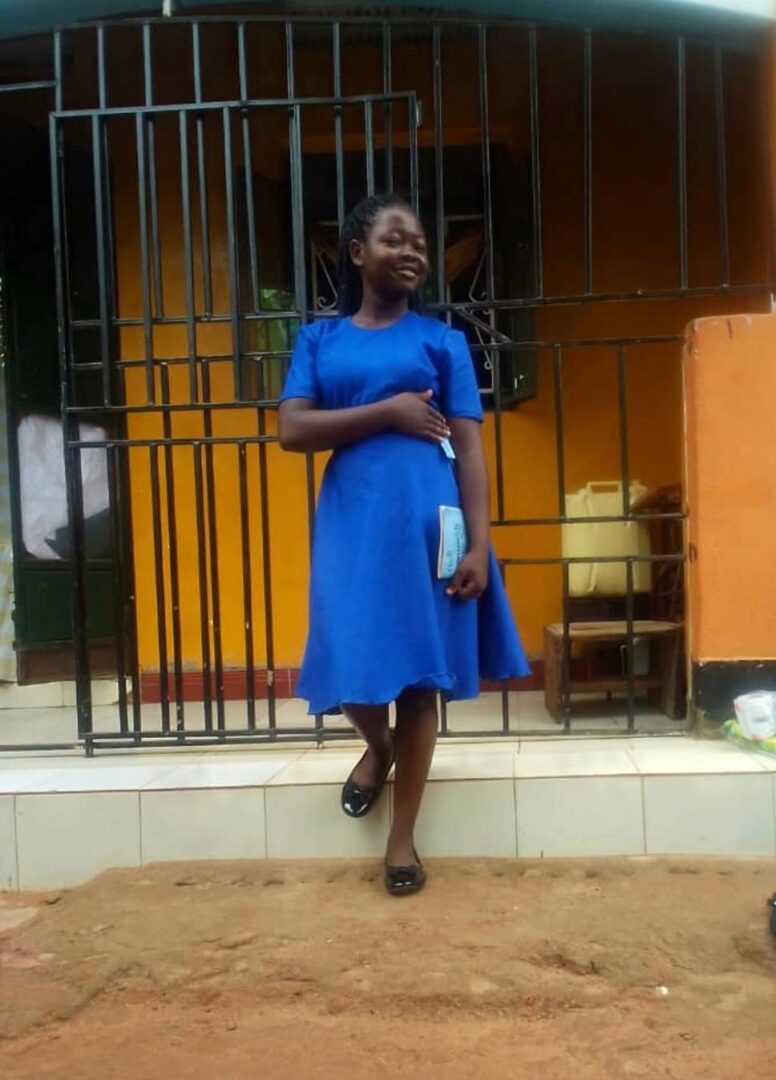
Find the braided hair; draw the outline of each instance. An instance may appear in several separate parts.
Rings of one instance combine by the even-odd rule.
[[[385,208],[396,207],[408,210],[414,214],[414,210],[407,200],[398,194],[388,193],[368,197],[359,202],[351,211],[345,220],[340,234],[338,264],[338,310],[343,317],[355,314],[360,308],[363,295],[361,272],[353,263],[350,253],[350,246],[353,241],[363,241],[379,215]],[[409,296],[409,306],[411,310],[419,310],[421,306],[421,298],[416,292]]]

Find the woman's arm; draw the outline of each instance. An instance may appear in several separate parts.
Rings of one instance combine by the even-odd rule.
[[[488,585],[489,530],[490,520],[488,479],[482,445],[479,421],[459,418],[450,420],[451,440],[456,454],[462,505],[467,527],[468,549],[447,589],[448,594],[466,600],[479,597]]]
[[[421,393],[403,393],[381,402],[339,409],[318,409],[313,400],[306,398],[291,398],[281,403],[279,410],[279,441],[283,449],[296,452],[320,451],[331,450],[385,431],[396,431],[437,443],[450,436],[450,430],[444,418],[428,403],[432,395],[432,390]]]

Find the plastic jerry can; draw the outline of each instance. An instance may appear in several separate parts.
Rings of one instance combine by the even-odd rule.
[[[566,517],[580,519],[579,523],[562,525],[562,553],[564,558],[634,556],[651,554],[648,523],[635,521],[583,523],[585,518],[623,515],[622,483],[618,481],[590,482],[578,491],[566,495]],[[627,567],[625,562],[592,563],[572,563],[569,568],[570,596],[621,596],[627,593]],[[650,592],[652,584],[652,564],[648,561],[633,563],[633,588],[636,593]],[[632,481],[629,492],[630,507],[648,491],[639,481]]]

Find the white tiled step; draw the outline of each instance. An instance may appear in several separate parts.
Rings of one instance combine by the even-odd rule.
[[[81,883],[104,868],[173,860],[235,858],[381,857],[390,820],[392,784],[374,813],[360,822],[345,818],[339,807],[339,788],[361,751],[355,745],[314,750],[228,749],[158,753],[112,754],[98,758],[7,755],[0,757],[0,888],[54,889]],[[682,739],[564,739],[439,745],[416,834],[423,856],[533,857],[659,854],[776,855],[776,761],[724,744]]]

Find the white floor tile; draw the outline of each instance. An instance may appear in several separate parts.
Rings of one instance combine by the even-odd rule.
[[[431,767],[430,780],[437,781],[469,780],[476,779],[511,779],[514,775],[514,763],[517,745],[514,741],[497,744],[490,743],[478,745],[470,743],[438,745]]]
[[[301,756],[276,773],[268,783],[272,786],[278,786],[311,784],[342,785],[364,752],[363,742],[348,750],[327,748],[305,751]]]
[[[490,780],[449,781],[429,784],[425,793],[416,830],[416,842],[421,856],[516,857],[514,793],[514,781],[506,779]]]
[[[7,890],[14,890],[18,889],[17,874],[17,853],[16,846],[14,797],[10,795],[1,795],[0,800],[0,891]]]
[[[389,789],[384,792],[377,806],[363,819],[350,819],[344,815],[340,805],[340,785],[303,784],[294,786],[269,786],[265,789],[266,809],[267,855],[271,858],[347,858],[381,856],[384,852],[389,826]]]
[[[116,705],[119,699],[119,685],[117,679],[94,679],[91,686],[92,705],[97,706],[111,706]],[[62,692],[62,704],[67,707],[74,707],[77,701],[76,686],[75,681],[66,681],[61,684]]]
[[[641,780],[636,776],[609,777],[570,777],[551,779],[516,779],[518,855],[522,857],[544,857],[630,855],[644,854]]]
[[[0,684],[0,710],[11,709],[33,709],[62,706],[63,702],[63,685],[60,681],[42,684],[22,685],[10,683]]]
[[[161,768],[149,782],[143,785],[144,790],[156,789],[239,788],[250,788],[261,787],[267,783],[277,774],[292,763],[293,758],[270,754],[264,757],[256,754],[252,759],[232,760],[225,756],[214,756],[209,759],[200,758],[195,762],[182,762]]]
[[[103,792],[138,791],[155,783],[161,783],[170,770],[170,764],[151,765],[140,761],[115,765],[93,760],[85,767],[61,767],[25,783],[18,791],[29,793]],[[182,764],[178,767],[182,770],[188,768]]]
[[[647,853],[652,854],[744,855],[773,855],[776,851],[776,840],[774,810],[774,778],[772,774],[761,773],[757,775],[735,775],[647,776],[643,778],[644,789]]]
[[[75,745],[77,741],[77,720],[75,710],[59,707],[21,708],[0,709],[0,746],[15,746],[19,745],[42,746],[49,744],[68,744]]]
[[[632,740],[627,740],[617,733],[609,737],[591,736],[583,736],[570,734],[555,737],[543,736],[520,737],[519,750],[520,754],[538,753],[542,754],[559,752],[568,753],[608,752],[612,750],[621,751],[627,751]]]
[[[638,771],[644,775],[760,773],[767,771],[757,757],[725,742],[711,741],[687,738],[668,740],[669,745],[653,745],[651,740],[641,742],[634,739],[629,745],[628,752]]]
[[[55,774],[59,770],[53,767],[44,767],[39,761],[36,767],[24,766],[20,767],[3,760],[0,764],[0,794],[8,794],[28,790],[30,785],[34,786],[39,783],[45,783],[46,779]]]
[[[83,883],[106,868],[138,866],[140,861],[139,795],[127,792],[16,795],[16,811],[19,889],[32,890],[63,887]]]
[[[140,800],[141,815],[142,863],[189,859],[262,859],[266,853],[264,794],[262,789],[240,790],[149,791],[143,792]]]
[[[637,775],[637,769],[626,751],[618,748],[615,742],[610,748],[598,750],[586,751],[569,748],[554,748],[546,753],[537,752],[521,753],[515,757],[515,774],[517,778],[612,776]]]

